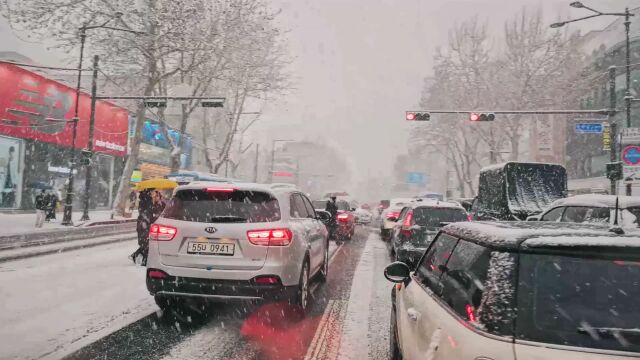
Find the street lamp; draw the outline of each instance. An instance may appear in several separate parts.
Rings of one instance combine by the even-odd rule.
[[[623,13],[604,13],[589,7],[579,1],[575,1],[569,4],[570,6],[576,8],[584,8],[594,13],[595,14],[580,18],[554,23],[549,26],[552,28],[558,28],[570,23],[601,16],[616,16],[625,17],[625,34],[626,56],[626,88],[625,93],[626,115],[626,126],[631,128],[631,102],[633,98],[630,92],[630,41],[629,37],[630,25],[630,17],[635,15],[631,13],[630,14],[628,6]]]
[[[272,150],[270,176],[271,174],[271,182],[273,182],[273,175],[275,168],[275,149],[276,143],[281,142],[292,142],[296,140],[284,139],[275,139],[273,140],[272,141]]]
[[[76,159],[75,151],[75,147],[77,135],[77,127],[79,120],[79,105],[81,89],[82,69],[85,42],[86,38],[86,31],[101,28],[112,30],[128,32],[138,34],[143,34],[142,32],[121,28],[107,26],[111,21],[115,19],[119,20],[123,14],[122,12],[116,12],[102,24],[98,25],[92,25],[84,24],[79,28],[80,36],[80,50],[78,68],[78,73],[76,91],[76,101],[74,110],[72,139],[70,168],[63,218],[62,225],[73,225],[72,216],[73,187],[74,179],[74,171]],[[82,220],[88,220],[88,211],[86,208]],[[94,147],[91,140],[88,147],[91,149]],[[86,196],[88,196],[88,189],[85,188]],[[90,176],[90,169],[89,167],[87,176]]]

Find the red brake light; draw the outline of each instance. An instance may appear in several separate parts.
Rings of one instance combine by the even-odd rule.
[[[471,214],[467,214],[467,221],[472,221],[473,219],[472,215]]]
[[[292,231],[286,228],[280,229],[275,229],[253,230],[247,231],[247,235],[248,239],[252,244],[262,246],[286,246],[290,244],[292,240],[293,236]]]
[[[150,269],[148,272],[148,277],[158,279],[164,279],[168,277],[168,274],[163,271]]]
[[[410,229],[412,221],[413,214],[413,210],[409,210],[406,215],[404,219],[401,231],[402,235],[406,236],[410,236],[411,235],[411,231]]]
[[[170,241],[176,236],[177,232],[177,228],[171,226],[155,224],[152,224],[150,228],[149,235],[149,240],[160,241]]]
[[[345,213],[342,213],[337,215],[337,219],[341,220],[345,220],[349,218],[349,215]]]
[[[203,189],[206,192],[233,192],[237,190],[238,189],[233,188],[223,187],[208,187]]]
[[[476,317],[473,306],[469,304],[468,303],[465,307],[466,312],[469,320],[471,322],[476,322]]]
[[[280,284],[280,278],[277,276],[269,275],[265,275],[267,276],[259,276],[253,279],[256,284],[265,285],[273,285]]]

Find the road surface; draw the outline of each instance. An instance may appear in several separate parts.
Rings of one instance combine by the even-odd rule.
[[[5,324],[0,331],[0,359],[19,359],[344,359],[384,359],[388,358],[390,295],[391,284],[382,277],[383,267],[389,263],[388,253],[376,230],[360,227],[353,239],[339,247],[333,244],[329,278],[327,283],[313,282],[313,303],[308,316],[303,319],[287,304],[219,304],[182,313],[161,313],[146,290],[144,282],[144,268],[133,265],[126,257],[135,247],[135,241],[125,242],[0,264],[0,307],[4,310],[0,315],[0,321]]]

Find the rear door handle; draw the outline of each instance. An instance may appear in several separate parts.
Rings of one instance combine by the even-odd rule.
[[[413,308],[409,308],[408,310],[407,308],[407,315],[411,321],[417,321],[420,315],[420,314],[417,310]]]

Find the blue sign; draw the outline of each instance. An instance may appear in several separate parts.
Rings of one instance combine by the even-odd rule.
[[[590,134],[602,134],[603,132],[604,127],[602,123],[576,123],[575,126],[575,133]]]
[[[622,159],[625,164],[634,166],[640,164],[640,147],[633,145],[629,146],[627,146],[622,152]]]
[[[425,173],[419,172],[408,172],[406,178],[406,183],[411,184],[416,184],[423,185],[427,183],[427,177]]]

